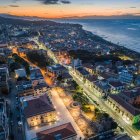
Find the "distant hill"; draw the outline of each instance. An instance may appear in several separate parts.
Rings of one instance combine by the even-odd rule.
[[[76,16],[72,17],[63,17],[63,19],[140,19],[140,16],[130,15],[120,15],[106,16],[98,16],[94,15],[92,16],[84,16],[80,17]]]
[[[16,19],[29,20],[33,21],[42,20],[46,20],[48,19],[37,17],[23,16],[19,16],[7,14],[0,14],[0,17],[7,18]]]
[[[83,16],[79,17],[79,16],[66,17],[58,18],[59,19],[140,19],[140,15],[135,16],[137,15],[126,14],[128,15],[120,15],[106,16],[98,16],[94,15],[88,16]],[[16,19],[20,19],[33,21],[44,20],[53,20],[48,18],[44,18],[33,16],[34,17],[26,16],[18,16],[7,14],[3,13],[5,14],[0,14],[0,17],[9,18]]]
[[[8,15],[0,14],[0,24],[12,24],[16,25],[31,26],[33,25],[38,26],[48,25],[51,24],[49,25],[56,24],[56,22],[51,21],[44,19],[46,20],[38,20],[40,19],[36,20],[32,19],[33,18],[29,19],[24,17],[19,17]]]

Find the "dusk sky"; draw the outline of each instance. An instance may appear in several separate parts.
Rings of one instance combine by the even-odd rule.
[[[79,17],[84,16],[91,16],[95,15],[100,16],[122,15],[140,15],[140,0],[0,0],[0,13],[4,13],[22,16],[36,16],[50,18],[68,17],[79,16]]]

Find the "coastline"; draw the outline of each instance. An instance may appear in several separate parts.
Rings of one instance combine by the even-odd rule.
[[[124,46],[116,44],[112,42],[107,40],[100,36],[95,34],[91,31],[86,30],[85,31],[84,26],[81,24],[72,22],[68,22],[68,20],[63,21],[61,20],[48,20],[48,19],[41,21],[43,20],[34,21],[26,20],[26,21],[22,19],[18,19],[6,18],[0,17],[3,18],[5,20],[11,21],[11,19],[14,24],[16,20],[16,24],[17,23],[25,25],[24,24],[30,25],[33,21],[35,23],[33,24],[39,25],[43,25],[43,26],[47,24],[58,24],[58,26],[61,24],[65,24],[65,25],[67,24],[72,26],[73,25],[77,26],[78,25],[81,30],[84,30],[84,31],[89,33],[93,36],[100,40],[102,43],[105,42],[109,44],[114,46],[115,48],[115,53],[123,54],[128,56],[128,55],[134,59],[137,59],[135,60],[139,61],[140,55],[140,53],[130,49]]]
[[[117,52],[127,55],[132,55],[130,56],[134,59],[139,59],[140,57],[140,53],[136,51],[130,49],[124,46],[120,45],[117,44],[107,40],[100,36],[95,34],[91,31],[87,31],[89,32],[93,34],[93,35],[98,37],[107,42],[112,44],[112,45],[116,47],[115,50],[115,51],[119,51]],[[78,25],[81,25],[83,30],[86,31],[88,30],[84,29],[84,26],[80,24]]]
[[[69,24],[73,25],[78,24],[80,26],[82,26],[82,29],[87,32],[90,32],[92,35],[97,37],[100,38],[100,39],[105,41],[113,45],[114,47],[115,45],[116,51],[119,51],[117,52],[122,53],[126,55],[130,55],[133,59],[139,59],[140,57],[140,52],[138,52],[129,48],[125,47],[127,46],[116,44],[118,43],[113,43],[113,42],[106,39],[98,35],[93,33],[91,30],[87,30],[84,26],[84,25],[80,23],[76,23],[72,21],[69,21],[69,19],[67,20],[62,21],[64,20],[50,20],[55,22],[58,23],[65,24]]]

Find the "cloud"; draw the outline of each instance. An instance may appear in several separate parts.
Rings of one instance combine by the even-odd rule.
[[[39,1],[44,4],[46,5],[55,4],[68,4],[72,3],[68,0],[36,0]]]
[[[129,7],[132,8],[138,8],[136,7]]]
[[[34,1],[38,1],[42,3],[43,4],[47,5],[60,4],[70,4],[71,3],[70,0],[36,0]],[[13,0],[13,3],[15,3],[19,1],[23,1],[21,0]]]
[[[140,13],[136,13],[134,14],[140,16]]]
[[[9,5],[9,7],[13,7],[16,8],[17,7],[21,7],[18,5]]]
[[[71,2],[67,0],[61,0],[61,3],[66,4],[70,4]]]

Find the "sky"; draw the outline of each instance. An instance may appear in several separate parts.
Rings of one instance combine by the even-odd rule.
[[[33,16],[49,18],[54,18],[73,17],[94,16],[103,16],[122,15],[133,15],[140,16],[140,0],[0,0],[0,13],[4,13],[9,14],[21,16]]]

